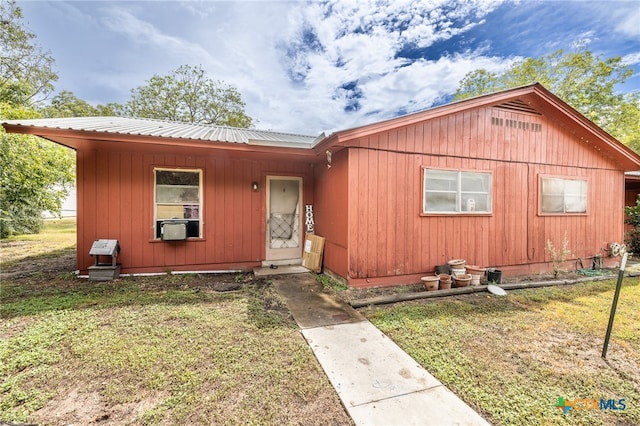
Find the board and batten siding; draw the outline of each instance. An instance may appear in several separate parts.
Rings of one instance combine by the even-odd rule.
[[[88,253],[95,239],[118,239],[122,250],[118,259],[124,273],[164,272],[170,270],[213,270],[244,269],[259,265],[265,255],[265,180],[267,175],[299,176],[303,178],[305,203],[312,203],[312,177],[309,164],[256,157],[248,158],[213,150],[165,146],[142,147],[134,144],[93,143],[93,149],[82,149],[77,152],[78,208],[78,266],[82,273],[95,261]],[[183,169],[202,169],[202,238],[178,242],[165,242],[155,239],[154,218],[154,168]],[[259,182],[259,192],[252,191],[252,182]]]
[[[559,248],[566,233],[570,249],[576,257],[585,258],[602,253],[609,242],[621,241],[624,231],[622,207],[624,201],[624,175],[613,163],[561,125],[545,116],[487,107],[481,107],[367,136],[349,143],[349,206],[348,277],[352,286],[399,283],[398,277],[403,276],[406,282],[415,282],[421,275],[432,272],[435,266],[456,258],[466,259],[468,264],[496,267],[515,273],[537,272],[551,261],[545,249],[548,239]],[[487,171],[492,173],[493,195],[492,215],[421,215],[423,167],[469,171]],[[586,179],[588,183],[587,215],[539,215],[539,188],[541,175]]]
[[[349,184],[348,153],[345,149],[334,154],[330,165],[323,162],[314,165],[315,177],[314,198],[315,202],[314,207],[315,229],[316,234],[325,237],[323,264],[325,268],[342,277],[347,277],[348,269],[347,259],[348,245]]]

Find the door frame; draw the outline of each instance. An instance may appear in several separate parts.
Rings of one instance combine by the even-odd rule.
[[[274,264],[277,265],[301,264],[302,260],[303,230],[303,178],[300,176],[282,175],[274,174],[265,176],[265,200],[264,233],[263,232],[264,240],[265,255],[263,264],[268,265]],[[271,248],[270,228],[271,198],[271,181],[286,180],[297,181],[299,193],[297,210],[299,215],[296,221],[299,239],[298,242],[298,247],[277,249]]]

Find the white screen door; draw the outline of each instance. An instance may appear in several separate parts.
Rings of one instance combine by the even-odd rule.
[[[268,176],[266,192],[266,215],[266,260],[299,260],[301,256],[301,241],[303,237],[301,233],[302,187],[302,179],[297,177],[284,177]]]

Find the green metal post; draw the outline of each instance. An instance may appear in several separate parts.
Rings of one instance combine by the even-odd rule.
[[[602,352],[602,358],[606,360],[606,355],[612,329],[617,306],[619,296],[620,292],[626,264],[627,260],[628,253],[624,253],[621,263],[618,278],[611,309],[609,321]]]

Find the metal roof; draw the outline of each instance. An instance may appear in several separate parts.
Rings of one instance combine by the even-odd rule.
[[[286,147],[309,148],[317,138],[312,136],[287,133],[201,124],[177,122],[149,119],[117,117],[73,117],[71,118],[59,118],[10,120],[3,123],[18,126],[114,134],[129,135],[136,135],[218,142],[225,142]]]

